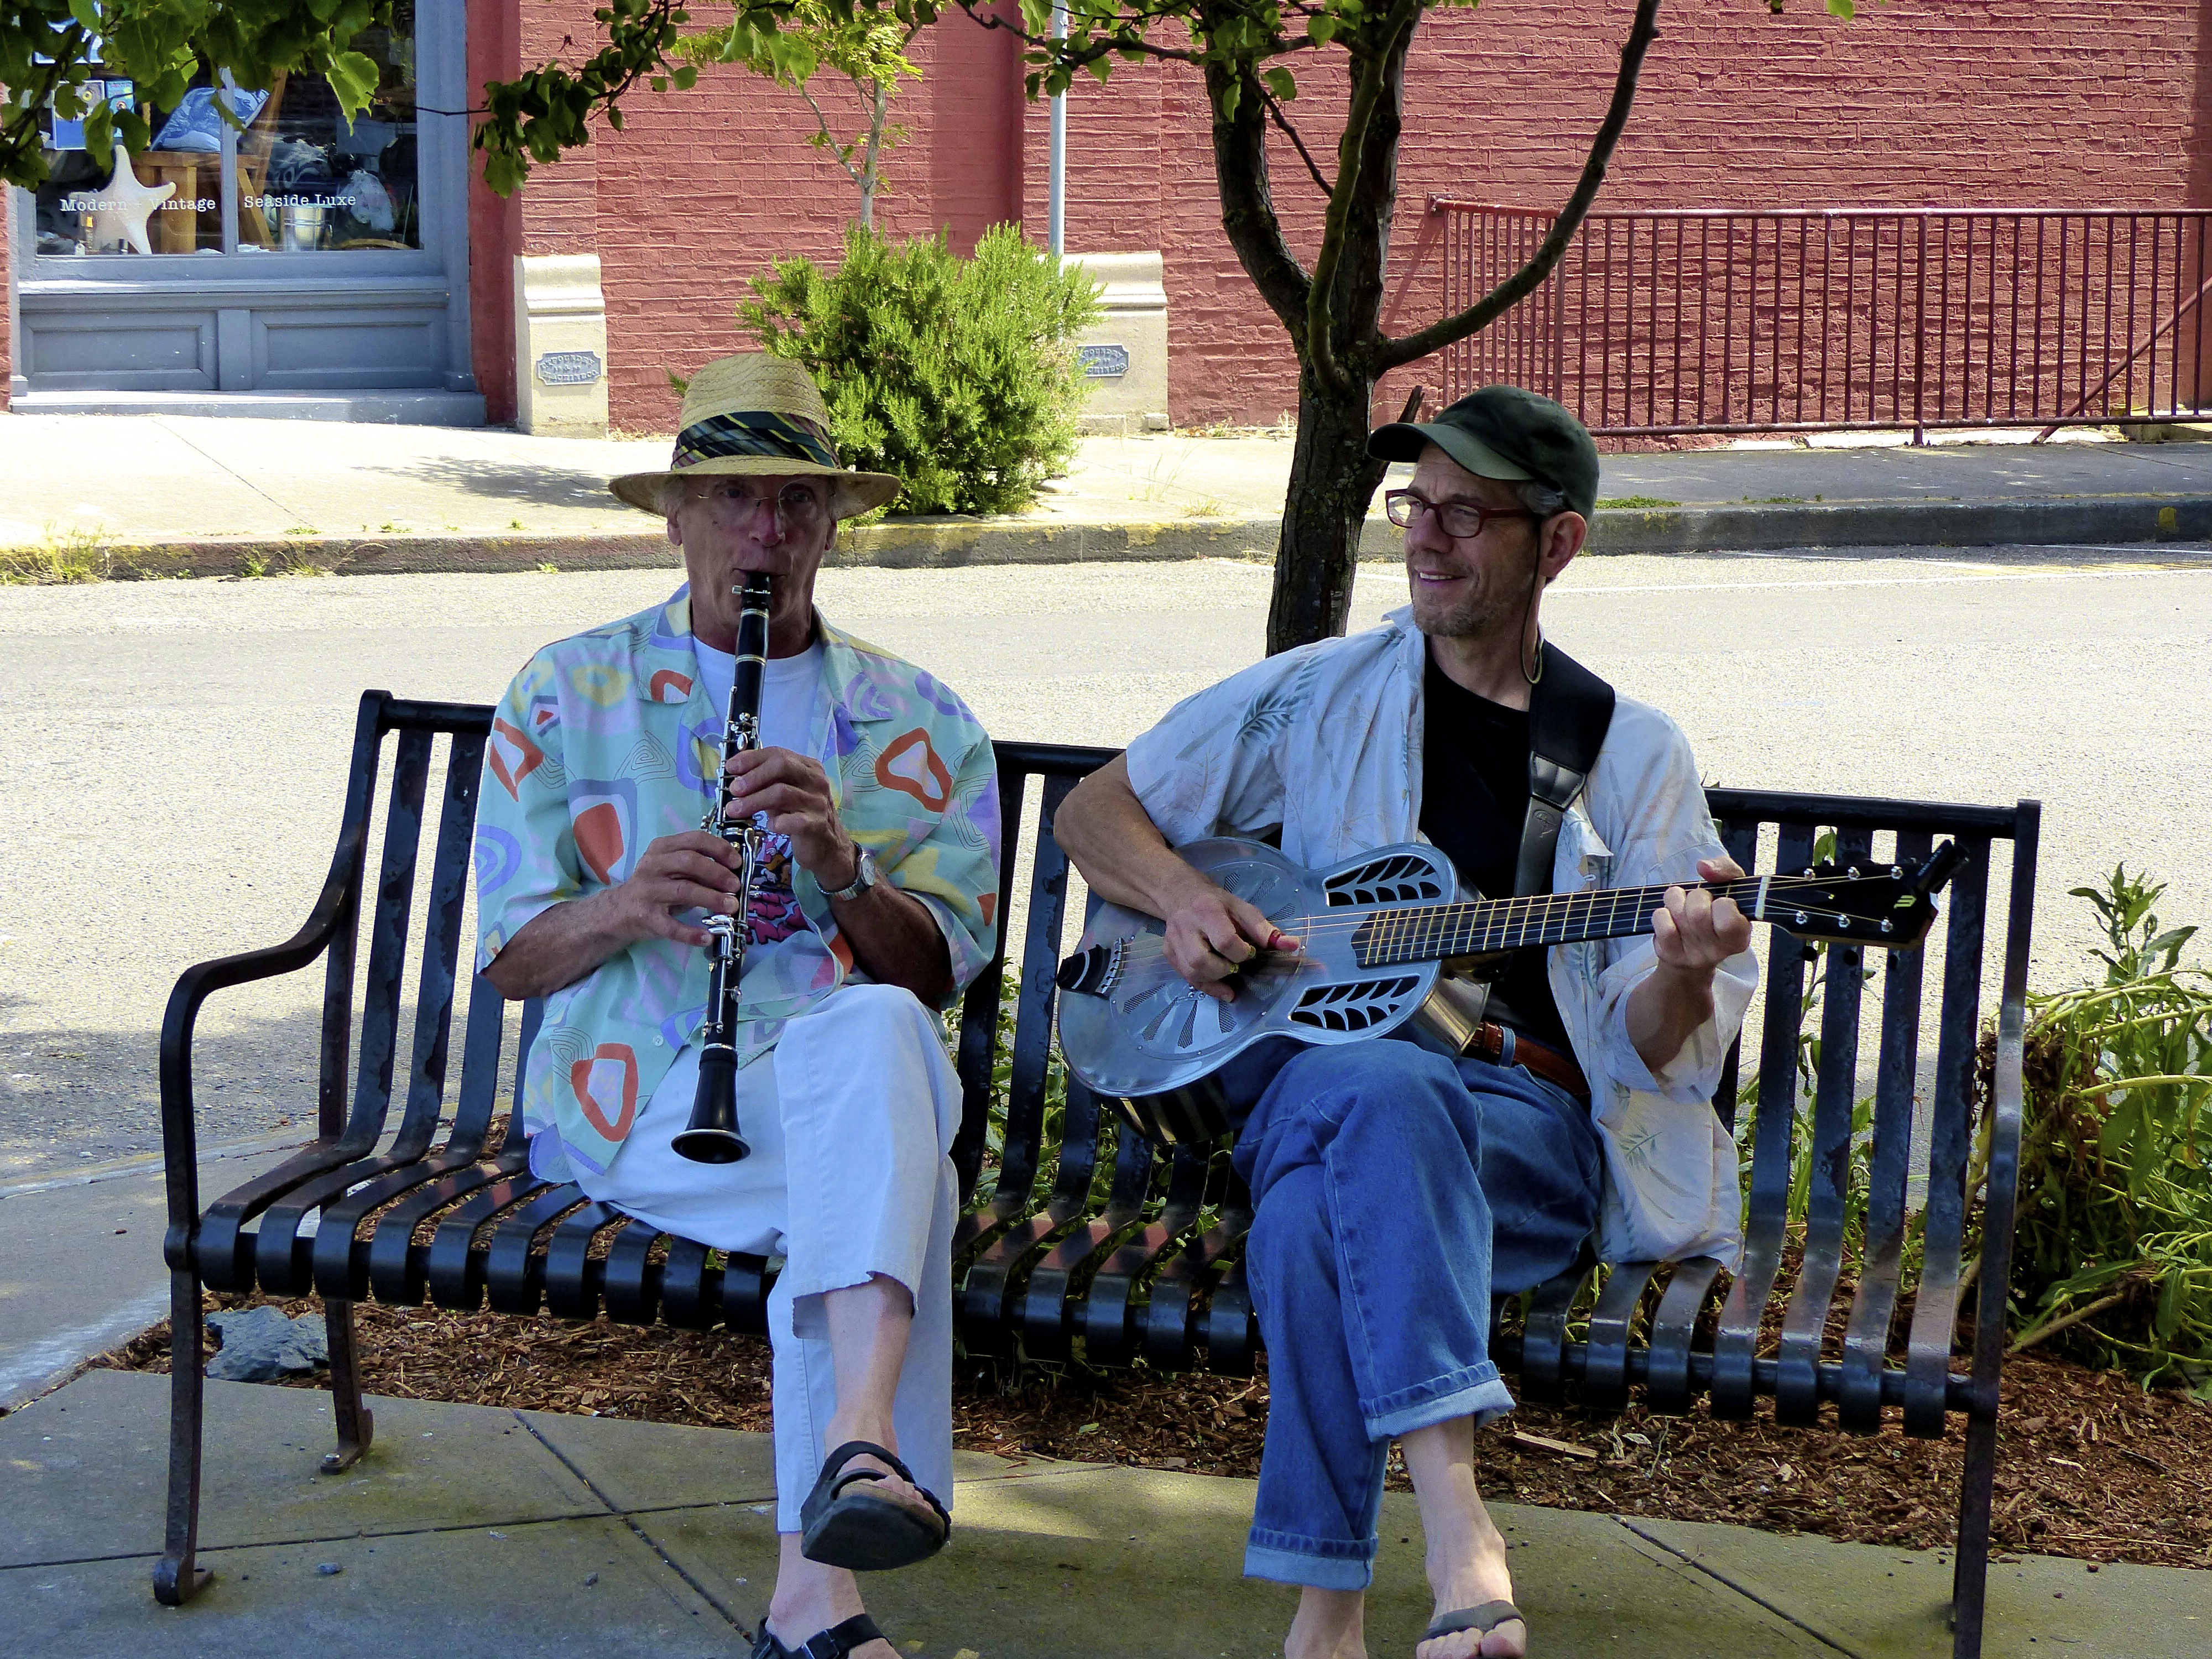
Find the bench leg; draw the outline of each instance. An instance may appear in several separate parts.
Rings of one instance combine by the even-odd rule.
[[[201,1287],[196,1271],[173,1269],[170,1452],[164,1553],[155,1566],[152,1583],[156,1601],[164,1605],[178,1607],[205,1586],[213,1575],[195,1562],[202,1453],[203,1376],[205,1345],[201,1315]]]
[[[350,1468],[371,1446],[374,1431],[373,1413],[362,1404],[351,1301],[325,1300],[325,1311],[337,1447],[321,1460],[320,1471],[328,1474]]]
[[[1982,1645],[1996,1446],[1995,1419],[1969,1415],[1966,1428],[1966,1443],[1952,1605],[1954,1659],[1978,1659]]]

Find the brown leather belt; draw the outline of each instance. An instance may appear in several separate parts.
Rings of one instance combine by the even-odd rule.
[[[1585,1103],[1589,1101],[1589,1086],[1578,1064],[1571,1055],[1492,1021],[1481,1025],[1468,1054],[1501,1066],[1519,1066],[1536,1077],[1559,1086]]]

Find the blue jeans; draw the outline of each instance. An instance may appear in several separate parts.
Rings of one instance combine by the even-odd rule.
[[[1552,1084],[1478,1060],[1453,1062],[1402,1041],[1384,1040],[1300,1050],[1273,1074],[1240,1132],[1233,1157],[1256,1202],[1245,1261],[1269,1358],[1271,1396],[1246,1576],[1334,1589],[1363,1589],[1370,1581],[1389,1444],[1403,1433],[1466,1416],[1486,1422],[1515,1404],[1486,1351],[1493,1297],[1528,1290],[1570,1266],[1598,1219],[1602,1160],[1588,1108]]]

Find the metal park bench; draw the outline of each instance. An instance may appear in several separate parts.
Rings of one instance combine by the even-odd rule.
[[[346,1469],[369,1447],[373,1425],[361,1396],[350,1307],[357,1300],[761,1333],[771,1266],[662,1234],[528,1174],[521,1138],[495,1139],[502,1074],[514,1085],[538,1012],[525,1005],[518,1048],[508,1047],[509,1010],[480,978],[468,988],[455,1079],[453,1043],[475,807],[491,710],[363,696],[337,854],[307,925],[287,944],[190,968],[173,992],[160,1047],[175,1338],[167,1534],[155,1593],[181,1602],[208,1577],[194,1560],[201,1449],[202,1288],[324,1299],[338,1445],[323,1467]],[[1936,1437],[1962,1418],[1966,1444],[1954,1597],[1955,1654],[1978,1653],[2021,1101],[2020,1049],[2039,811],[1716,790],[1709,797],[1729,849],[1747,868],[1803,866],[1825,830],[1843,858],[1911,859],[1947,836],[1964,850],[1936,934],[1882,966],[1865,1179],[1852,1173],[1863,993],[1856,948],[1829,954],[1812,1108],[1799,1108],[1800,1021],[1810,951],[1768,932],[1746,1259],[1732,1278],[1710,1260],[1577,1268],[1502,1310],[1496,1357],[1527,1398],[1618,1410],[1637,1389],[1651,1409],[1745,1418],[1765,1396],[1782,1423],[1815,1425],[1829,1401],[1841,1429],[1868,1434],[1896,1407],[1906,1434]],[[1072,934],[1066,862],[1049,831],[1067,790],[1113,751],[1007,743],[998,747],[1006,844],[1000,911],[1019,949],[1012,976],[995,963],[966,994],[957,1056],[966,1111],[954,1152],[963,1199],[954,1257],[957,1325],[969,1350],[1121,1364],[1249,1373],[1260,1340],[1239,1254],[1251,1207],[1221,1148],[1163,1150],[1125,1128],[1077,1081],[1059,1088],[1050,1052],[1054,969]],[[216,992],[307,968],[320,958],[325,973],[316,1136],[276,1169],[201,1208],[191,1063],[196,1017]],[[1984,1113],[1974,1087],[1986,932],[1996,924],[2005,943],[1994,1088]],[[1801,1237],[1788,1225],[1794,1149],[1810,1133],[1809,1207]],[[2011,843],[2009,895],[1996,918],[1988,909],[1992,845]],[[1923,980],[1936,1006],[1932,1084],[1922,1079]],[[1733,1123],[1739,1065],[1731,1054],[1714,1108]],[[427,896],[415,892],[426,826],[432,851]],[[1015,927],[1015,872],[1027,863],[1028,902]],[[1962,1298],[1978,1279],[1970,1333],[1959,1331]],[[387,799],[380,838],[371,810],[380,783]],[[430,788],[442,770],[442,803],[428,825]],[[419,930],[419,966],[410,982],[410,930]],[[416,1013],[402,1068],[402,1012]]]

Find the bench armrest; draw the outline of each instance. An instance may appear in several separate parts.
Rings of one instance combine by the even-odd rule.
[[[190,1052],[198,1012],[215,992],[295,971],[317,960],[357,915],[360,872],[367,840],[364,814],[343,831],[328,878],[308,919],[293,937],[282,944],[195,964],[179,975],[167,1006],[159,1047],[161,1107],[169,1224],[164,1252],[173,1266],[189,1260],[185,1247],[198,1221],[196,1130]]]

